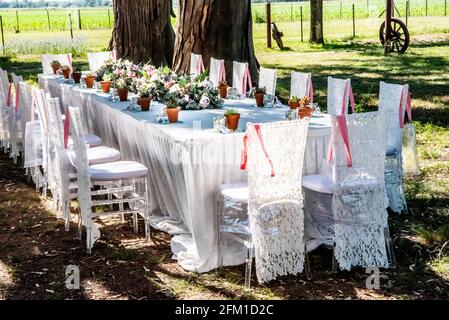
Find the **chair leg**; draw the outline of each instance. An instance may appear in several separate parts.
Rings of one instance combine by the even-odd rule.
[[[388,256],[388,260],[391,268],[392,267],[396,267],[396,258],[394,253],[394,249],[391,236],[390,235],[389,228],[387,227],[384,228],[384,233],[386,245],[387,254]]]
[[[135,233],[138,233],[138,215],[137,213],[133,213],[133,228]]]
[[[149,203],[149,192],[148,181],[146,178],[145,183],[145,200],[144,209],[145,229],[145,233],[146,241],[149,242],[150,242],[151,238],[151,229],[150,222]]]
[[[92,246],[92,232],[91,228],[88,228],[86,234],[86,244],[87,254],[91,254]]]
[[[245,278],[245,290],[247,291],[251,290],[251,274],[252,270],[253,254],[253,246],[251,238],[248,242],[248,246],[246,263]]]
[[[70,207],[70,201],[65,201],[64,204],[64,209],[65,227],[65,231],[69,231],[70,229],[71,216]]]
[[[309,255],[306,250],[305,253],[304,262],[304,266],[307,280],[311,280],[313,277],[311,270],[310,263]]]
[[[82,238],[82,216],[80,211],[78,218],[78,238],[81,242]]]
[[[335,256],[335,248],[336,244],[334,242],[332,252],[332,271],[334,272],[338,272],[338,262]]]

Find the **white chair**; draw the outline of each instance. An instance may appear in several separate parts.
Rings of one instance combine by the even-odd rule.
[[[277,122],[259,125],[249,124],[247,129],[248,183],[222,185],[217,196],[217,201],[219,245],[219,266],[230,265],[229,260],[235,260],[235,254],[247,252],[245,283],[246,288],[250,288],[253,247],[255,252],[257,278],[260,283],[269,281],[281,275],[294,274],[302,272],[305,256],[305,244],[303,238],[304,223],[303,218],[303,201],[301,187],[298,183],[301,179],[309,118],[301,120]],[[236,250],[227,251],[230,247]]]
[[[407,210],[406,201],[403,184],[402,157],[402,125],[404,121],[406,111],[407,99],[409,92],[409,85],[390,84],[385,82],[380,82],[379,106],[379,110],[390,113],[388,141],[386,152],[387,156],[386,158],[385,177],[386,189],[389,201],[390,208],[393,212],[400,213]]]
[[[252,83],[251,76],[248,63],[236,62],[234,60],[233,65],[233,74],[232,87],[236,89],[240,95],[245,95],[247,92],[248,86],[251,91],[252,87]]]
[[[383,112],[368,112],[337,116],[332,116],[332,153],[331,171],[316,175],[304,176],[302,182],[305,198],[304,214],[313,223],[330,223],[330,225],[319,225],[315,227],[320,230],[331,230],[331,240],[334,244],[334,261],[338,262],[340,269],[349,270],[355,266],[365,267],[370,266],[389,267],[389,256],[394,264],[388,229],[387,201],[384,182],[385,150],[388,133],[388,113]],[[343,139],[346,131],[348,140]]]
[[[277,80],[277,71],[274,69],[270,69],[262,67],[260,67],[259,80],[259,88],[266,88],[266,93],[271,95],[275,95]]]
[[[5,153],[6,153],[9,147],[9,120],[8,122],[9,114],[9,108],[7,104],[9,88],[9,83],[7,71],[0,68],[0,118],[1,116],[0,123],[0,148],[3,148]]]
[[[212,58],[211,57],[210,62],[209,81],[213,82],[214,87],[218,87],[221,80],[222,81],[226,81],[226,73],[225,64],[224,60],[220,60]]]
[[[10,144],[10,157],[14,159],[14,163],[18,163],[17,162],[18,157],[22,154],[23,150],[23,138],[22,125],[20,119],[20,107],[23,102],[21,98],[20,88],[20,84],[23,80],[22,76],[17,76],[14,74],[12,74],[13,91],[14,95],[11,94],[11,104],[9,108],[9,116],[8,120]]]
[[[293,71],[291,73],[291,80],[290,99],[294,96],[301,98],[307,96],[311,98],[313,104],[313,90],[312,77],[311,73],[305,73]]]
[[[71,67],[72,67],[72,55],[73,54],[69,53],[67,54],[47,54],[41,55],[41,59],[43,72],[45,74],[53,74],[53,70],[51,66],[52,61],[58,61],[63,65],[67,65]]]
[[[193,77],[195,77],[199,75],[205,71],[203,60],[202,56],[198,54],[191,53],[190,68],[190,75]]]
[[[70,126],[74,142],[74,147],[76,155],[75,163],[77,171],[78,197],[81,212],[80,217],[80,225],[83,223],[87,230],[87,252],[90,253],[93,245],[99,236],[99,232],[95,230],[94,219],[107,215],[114,215],[133,214],[134,225],[134,229],[137,233],[138,227],[138,214],[143,215],[145,222],[145,233],[148,240],[150,236],[150,230],[148,206],[148,169],[139,163],[130,161],[121,161],[98,165],[89,166],[88,162],[87,149],[83,137],[80,109],[69,107],[70,121]],[[110,205],[110,211],[95,214],[91,208],[105,205]],[[97,200],[96,197],[106,196],[105,195],[109,197],[105,200],[101,199]],[[118,211],[111,210],[113,205],[118,205]],[[112,199],[112,194],[119,194],[118,198]],[[130,205],[128,209],[123,206],[126,204]]]
[[[88,55],[89,69],[91,72],[95,72],[102,67],[105,61],[112,60],[116,60],[116,55],[115,51],[108,51],[104,52],[89,52]]]
[[[351,79],[339,79],[331,77],[328,77],[328,83],[327,106],[327,113],[333,115],[348,114],[348,109],[349,103],[351,100],[351,106],[354,113],[354,107],[352,91],[351,83]]]
[[[48,149],[52,173],[51,180],[51,186],[52,195],[57,199],[56,204],[56,208],[60,209],[66,222],[66,230],[69,230],[70,218],[70,200],[77,198],[77,187],[75,179],[76,178],[75,171],[76,154],[73,147],[73,143],[66,148],[64,144],[65,130],[69,129],[60,121],[56,121],[56,119],[61,119],[58,99],[48,99],[48,114],[49,144],[50,148]],[[113,148],[102,146],[89,148],[86,152],[89,165],[95,165],[119,161],[121,158],[120,152]]]

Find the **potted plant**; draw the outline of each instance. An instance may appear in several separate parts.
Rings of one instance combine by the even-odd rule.
[[[298,111],[300,118],[301,119],[302,119],[306,117],[311,117],[311,116],[313,112],[313,108],[311,105],[311,101],[310,97],[306,96],[301,99],[300,98]]]
[[[79,68],[75,68],[72,74],[72,77],[75,83],[78,84],[80,83],[82,75],[81,69]]]
[[[219,90],[220,96],[222,99],[226,99],[227,97],[227,93],[228,85],[226,81],[220,81],[218,88]]]
[[[64,78],[64,79],[68,79],[70,78],[71,70],[70,66],[66,65],[63,65],[61,68]]]
[[[288,104],[289,102],[290,109],[298,109],[300,106],[300,101],[299,97],[295,96],[293,96],[289,99]]]
[[[224,115],[226,119],[226,127],[231,130],[237,130],[240,117],[240,113],[235,109],[231,108],[227,110],[226,110],[224,114]]]
[[[108,73],[107,73],[105,74],[104,74],[101,83],[100,81],[102,92],[105,93],[109,93],[110,91],[111,86],[113,77],[112,78],[112,74]]]
[[[139,102],[142,111],[149,111],[151,102],[152,100],[152,92],[154,87],[152,83],[148,81],[143,81],[137,88],[137,92],[139,96]]]
[[[95,79],[96,79],[96,76],[93,74],[87,74],[85,78],[86,87],[89,88],[93,88]]]
[[[266,88],[264,87],[260,88],[256,88],[254,95],[256,100],[256,105],[259,107],[263,107],[264,105],[264,96],[266,93]]]
[[[128,95],[129,89],[127,81],[127,79],[123,77],[121,77],[119,78],[113,82],[114,87],[117,89],[117,94],[119,97],[120,101],[127,101],[128,99]]]
[[[178,123],[179,113],[181,109],[179,106],[179,101],[176,97],[172,96],[165,101],[166,107],[165,111],[167,115],[168,119],[170,123]]]
[[[56,75],[58,71],[61,67],[61,65],[59,61],[57,60],[55,60],[51,62],[51,66],[55,75]]]

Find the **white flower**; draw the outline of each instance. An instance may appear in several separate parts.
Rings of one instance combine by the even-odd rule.
[[[179,84],[175,84],[170,88],[169,92],[172,93],[176,93],[180,92],[181,88],[180,88]]]
[[[209,97],[205,96],[202,96],[202,97],[199,102],[199,105],[204,109],[208,108],[210,104],[210,100]]]

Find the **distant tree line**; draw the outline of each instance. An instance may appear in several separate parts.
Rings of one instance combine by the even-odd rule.
[[[59,7],[63,8],[68,7],[107,7],[112,6],[112,0],[75,0],[71,1],[43,0],[33,1],[29,0],[11,1],[4,1],[0,0],[0,8],[31,8],[54,7]]]

